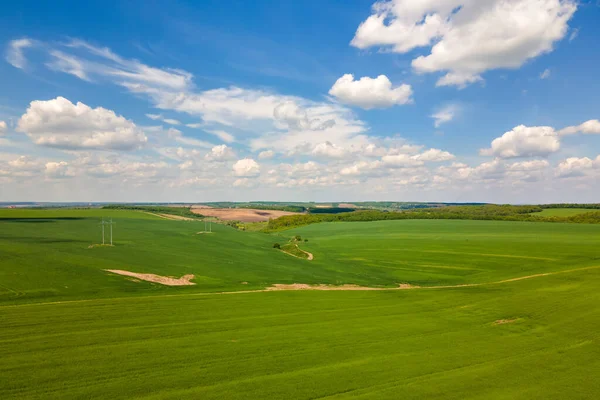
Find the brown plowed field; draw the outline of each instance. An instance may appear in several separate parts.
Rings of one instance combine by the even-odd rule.
[[[218,219],[229,221],[256,222],[267,221],[270,219],[275,219],[287,215],[294,215],[299,213],[270,210],[249,209],[241,208],[208,208],[192,207],[192,212],[206,216],[220,218]]]

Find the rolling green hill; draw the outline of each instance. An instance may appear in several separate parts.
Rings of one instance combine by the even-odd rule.
[[[204,221],[170,221],[137,211],[97,210],[1,210],[0,217],[0,399],[133,399],[281,399],[350,398],[357,399],[587,399],[600,397],[600,290],[600,225],[495,221],[417,220],[321,223],[273,234],[239,231],[223,225],[212,224],[213,233],[203,233]],[[276,283],[351,284],[390,289],[404,282],[420,287],[407,290],[357,291],[260,291]],[[107,268],[169,276],[195,275],[195,286],[169,287],[104,272]],[[273,242],[285,243],[295,234],[309,240],[298,245],[315,256],[313,261],[293,257],[273,248]],[[101,241],[100,217],[113,218],[115,247],[88,247]]]

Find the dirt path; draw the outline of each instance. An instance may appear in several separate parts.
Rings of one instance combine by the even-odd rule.
[[[107,269],[105,271],[117,274],[131,277],[150,282],[158,283],[163,285],[170,286],[184,286],[195,285],[195,283],[189,281],[194,278],[194,274],[185,275],[180,278],[176,278],[168,277],[152,274],[135,273],[133,272],[122,270],[111,270]]]
[[[307,255],[307,260],[312,261],[314,258],[313,254],[304,250],[300,249],[297,245],[298,250],[299,250]]]
[[[310,261],[312,261],[314,258],[313,254],[309,252],[303,250],[299,248],[297,244],[295,245],[298,250],[307,255],[307,258],[303,258],[288,252],[283,250],[279,250],[282,252],[286,254],[297,258],[304,259]]]
[[[154,213],[142,211],[145,213],[151,215],[156,216],[163,219],[173,220],[188,221],[198,221],[198,220],[191,218],[177,215],[158,213]]]
[[[0,306],[0,309],[5,308],[67,304],[98,302],[99,301],[117,301],[121,300],[132,301],[137,299],[154,298],[182,297],[193,296],[230,295],[241,294],[258,293],[288,290],[312,290],[305,287],[314,288],[322,285],[307,285],[303,284],[283,285],[284,286],[302,285],[301,287],[282,289],[280,284],[275,284],[271,288],[252,290],[222,292],[208,292],[158,295],[129,297],[103,298],[73,300],[20,304],[6,305]],[[355,286],[352,290],[372,290],[383,291],[440,289],[471,287],[478,286],[501,284],[542,277],[596,269],[600,269],[600,265],[580,268],[525,276],[497,281],[481,283],[443,286],[427,286],[423,287],[406,284],[401,284],[395,288],[375,288]],[[322,289],[311,289],[314,290],[324,290]],[[345,289],[336,289],[340,291]]]

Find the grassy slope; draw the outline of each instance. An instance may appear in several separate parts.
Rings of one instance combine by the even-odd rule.
[[[170,399],[191,398],[214,399],[313,399],[319,397],[366,399],[588,399],[600,397],[600,291],[600,271],[592,270],[475,288],[373,292],[287,292],[171,297],[151,297],[116,300],[105,299],[49,305],[0,306],[0,377],[0,399],[90,398],[105,399]],[[513,324],[495,325],[496,320],[517,318]]]
[[[550,271],[600,264],[600,253],[596,250],[600,240],[600,227],[593,225],[484,221],[420,220],[350,223],[322,223],[294,229],[284,233],[310,238],[309,242],[302,245],[304,249],[314,254],[315,262],[322,260],[354,273],[356,281],[367,276],[371,284],[385,285],[391,282],[405,282],[427,286],[486,282]]]
[[[201,399],[309,399],[318,397],[380,399],[587,399],[600,397],[600,291],[600,269],[564,273],[508,283],[465,288],[372,292],[281,292],[220,295],[200,292],[261,287],[275,282],[389,284],[401,281],[429,284],[480,282],[586,266],[600,266],[600,226],[479,221],[403,221],[319,224],[285,232],[285,237],[240,232],[213,224],[214,234],[193,235],[203,227],[203,222],[166,221],[142,213],[99,210],[49,211],[0,210],[0,284],[5,288],[0,310],[0,398]],[[169,275],[198,274],[198,287],[171,288],[143,282],[136,283],[101,271],[107,267]],[[310,240],[301,247],[316,254],[313,262],[297,259],[272,249],[272,243],[297,234]],[[117,247],[88,249],[88,244],[98,241],[100,215],[114,217]],[[81,298],[59,304],[27,303]],[[494,320],[517,319],[513,324],[495,325]],[[81,218],[77,219],[18,220],[22,218]]]
[[[444,285],[491,281],[555,270],[598,264],[597,244],[600,240],[600,225],[525,223],[482,221],[386,221],[362,223],[332,223],[313,225],[286,232],[281,237],[255,232],[240,232],[225,226],[213,224],[213,234],[196,235],[203,227],[203,222],[169,221],[132,211],[84,210],[72,211],[0,210],[0,254],[2,258],[0,273],[0,301],[51,301],[70,298],[110,297],[186,292],[260,289],[275,283],[307,283],[354,284],[391,287],[402,281],[420,285]],[[173,288],[145,282],[135,282],[102,271],[109,268],[173,276],[195,273],[197,286]],[[309,263],[272,249],[273,242],[285,243],[295,233],[310,239],[301,248],[314,254],[315,260]],[[99,216],[109,216],[115,220],[115,248],[89,248],[89,244],[100,241]],[[81,218],[77,219],[51,219],[47,218]]]
[[[550,208],[548,209],[544,209],[543,211],[534,213],[531,215],[537,215],[545,217],[557,216],[562,217],[571,216],[585,213],[590,212],[595,212],[599,209],[589,209],[567,208]]]

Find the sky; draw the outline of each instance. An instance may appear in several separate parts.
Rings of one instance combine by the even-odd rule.
[[[0,3],[0,201],[204,202],[209,201],[430,201],[515,203],[600,202],[600,2],[595,0],[368,0],[194,1],[42,1]]]

